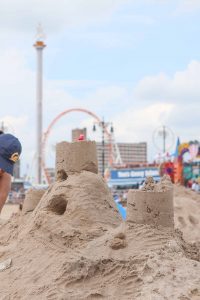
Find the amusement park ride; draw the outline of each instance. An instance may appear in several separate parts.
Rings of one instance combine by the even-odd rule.
[[[168,160],[161,163],[159,167],[160,173],[161,176],[165,174],[168,174],[173,182],[176,183],[184,184],[184,155],[187,153],[191,154],[190,155],[190,162],[200,161],[200,151],[199,142],[197,141],[192,141],[188,143],[184,143],[180,144],[179,138],[177,141],[176,150],[173,156],[173,161]],[[200,170],[198,170],[199,174]]]
[[[104,147],[104,137],[106,142],[109,146],[109,169],[120,168],[124,167],[121,157],[119,149],[114,137],[113,130],[109,131],[108,128],[107,123],[101,120],[97,115],[90,111],[86,109],[82,108],[72,108],[64,111],[57,115],[49,125],[47,129],[43,134],[42,145],[42,167],[44,174],[46,183],[50,184],[52,180],[48,169],[46,165],[46,151],[48,139],[50,135],[52,130],[57,122],[63,117],[68,114],[76,112],[80,112],[86,114],[90,116],[94,119],[94,123],[102,129],[102,135],[103,133],[102,141]],[[168,174],[171,178],[172,182],[177,183],[183,184],[184,178],[183,176],[184,158],[185,153],[189,153],[192,161],[200,155],[199,148],[199,144],[197,141],[188,143],[180,143],[178,138],[175,152],[170,156],[165,158],[158,166],[160,175]],[[157,142],[157,148],[159,147],[159,143],[156,140],[156,136],[157,134],[164,138],[164,142],[160,144],[162,144],[165,150],[169,150],[168,145],[171,145],[174,138],[173,132],[165,126],[157,129],[154,133],[155,145]],[[104,174],[106,177],[106,168]]]
[[[109,146],[109,167],[118,167],[123,165],[117,143],[115,141],[113,133],[108,131],[107,126],[105,126],[105,122],[100,119],[100,118],[90,111],[82,108],[74,108],[66,110],[59,114],[50,124],[45,132],[43,133],[42,125],[43,117],[42,113],[43,97],[43,75],[42,77],[43,69],[43,49],[47,46],[44,42],[45,36],[41,25],[39,23],[37,30],[36,41],[34,45],[37,55],[37,88],[36,92],[37,114],[37,138],[36,165],[37,173],[36,180],[38,184],[43,183],[41,182],[42,172],[42,168],[44,173],[47,184],[51,181],[49,172],[46,166],[46,153],[47,141],[52,129],[59,119],[68,114],[72,112],[82,112],[87,114],[91,116],[102,130],[102,147],[104,150],[104,135],[105,133],[106,142]],[[160,169],[160,173],[168,173],[171,177],[174,182],[182,182],[183,158],[184,153],[188,151],[191,152],[191,144],[182,144],[178,146],[176,156],[174,156],[174,162],[167,161],[161,164]],[[165,126],[160,127],[155,130],[153,140],[156,146],[160,147],[162,144],[163,153],[167,151],[168,141],[172,141],[173,135],[170,129]],[[102,152],[102,162],[103,160],[103,153]]]
[[[42,142],[42,166],[44,173],[46,181],[49,185],[51,182],[51,180],[49,172],[47,167],[46,166],[46,151],[47,141],[50,134],[55,124],[64,116],[70,113],[75,112],[81,112],[89,115],[94,119],[95,123],[96,124],[102,129],[103,135],[103,139],[102,139],[104,142],[104,135],[105,133],[106,141],[109,145],[109,167],[113,167],[116,165],[122,164],[122,160],[120,154],[117,144],[115,141],[113,131],[109,132],[105,122],[100,119],[97,115],[90,111],[86,109],[80,108],[72,108],[62,112],[54,118],[52,122],[49,125],[46,131],[44,132]]]
[[[158,155],[157,159],[162,161],[159,165],[159,172],[161,177],[165,174],[168,174],[174,183],[179,183],[184,184],[184,157],[185,153],[189,153],[190,158],[190,162],[194,162],[197,158],[199,154],[199,142],[197,141],[186,143],[181,144],[178,137],[177,142],[176,149],[174,153],[170,154],[174,141],[175,136],[172,130],[168,127],[163,125],[155,129],[153,136],[153,142],[155,146],[162,154]]]

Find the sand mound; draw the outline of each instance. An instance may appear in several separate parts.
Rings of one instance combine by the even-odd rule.
[[[43,197],[30,218],[29,223],[25,230],[22,231],[21,235],[26,234],[27,231],[32,232],[36,231],[41,235],[55,234],[59,240],[60,235],[63,239],[65,244],[70,247],[76,247],[78,243],[82,244],[105,233],[106,231],[119,225],[121,221],[119,214],[108,188],[101,176],[87,171],[82,172],[77,174],[69,175],[68,179],[64,181],[55,183],[53,186],[52,185]]]
[[[154,181],[152,177],[147,177],[145,181],[144,185],[140,191],[158,192],[164,192],[168,190],[173,189],[173,185],[169,176],[168,175],[165,175],[161,178],[160,182],[156,183]]]
[[[186,241],[194,243],[194,242],[199,243],[200,243],[200,222],[199,218],[200,214],[200,195],[195,192],[185,188],[181,186],[175,186],[174,189],[174,211],[175,223],[175,227],[179,229],[183,232],[183,236]]]
[[[20,213],[15,215],[8,221],[1,224],[0,233],[0,262],[12,258],[12,264],[10,268],[0,273],[1,300],[12,299],[68,299],[72,300],[87,299],[121,299],[126,300],[138,299],[142,300],[147,299],[200,299],[200,271],[199,252],[197,248],[186,243],[182,238],[180,232],[176,232],[170,227],[157,226],[133,223],[132,222],[124,223],[118,213],[111,195],[104,181],[100,176],[90,172],[84,171],[80,173],[69,175],[67,180],[53,184],[47,191],[34,211],[26,214]]]

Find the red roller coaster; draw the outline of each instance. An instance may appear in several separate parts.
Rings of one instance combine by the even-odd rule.
[[[68,114],[72,112],[82,112],[87,114],[94,118],[97,124],[101,127],[103,126],[101,121],[99,117],[92,112],[88,110],[81,108],[73,108],[64,111],[55,117],[48,127],[46,131],[43,135],[43,142],[42,161],[44,173],[48,184],[52,183],[51,182],[48,170],[46,167],[45,160],[45,152],[47,141],[48,138],[52,129],[59,119]],[[112,164],[112,140],[111,135],[108,131],[106,127],[104,127],[104,131],[108,139],[110,152],[110,159],[109,159],[111,166]]]

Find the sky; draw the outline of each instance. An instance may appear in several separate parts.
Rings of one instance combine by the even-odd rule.
[[[173,152],[177,136],[180,137],[181,142],[200,139],[199,123],[200,115],[200,0],[36,0],[0,0],[0,97],[1,101],[0,122],[4,122],[10,132],[14,134],[21,140],[23,147],[21,161],[23,174],[33,172],[36,149],[36,51],[33,46],[36,39],[36,27],[41,22],[45,35],[45,42],[47,46],[43,51],[43,131],[45,132],[54,118],[64,111],[74,108],[81,108],[94,114],[108,123],[108,129],[113,124],[116,142],[148,142],[148,160],[152,161],[157,153],[162,151],[160,142],[155,133],[163,126],[169,128],[168,140],[169,152]],[[55,159],[55,144],[62,140],[71,140],[71,129],[87,127],[89,139],[101,141],[101,130],[92,133],[92,128],[95,121],[87,112],[83,113],[74,111],[60,118],[50,132],[45,151],[46,164],[53,167]]]

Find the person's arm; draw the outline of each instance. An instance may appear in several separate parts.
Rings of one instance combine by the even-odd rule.
[[[11,175],[7,173],[3,173],[0,178],[0,213],[5,203],[7,198],[10,191],[11,185]]]

